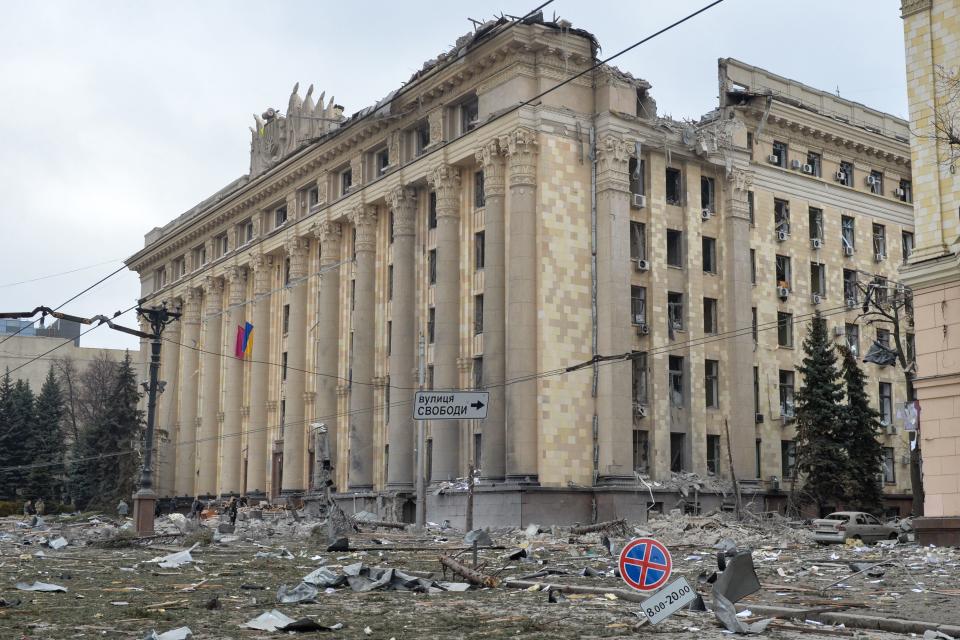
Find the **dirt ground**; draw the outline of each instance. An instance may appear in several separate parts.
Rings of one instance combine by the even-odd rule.
[[[352,591],[350,585],[319,591],[316,603],[276,604],[279,585],[296,586],[308,574],[323,565],[337,573],[350,564],[393,568],[438,580],[464,581],[441,566],[437,557],[444,552],[471,566],[472,557],[464,548],[462,532],[434,529],[421,534],[366,527],[363,534],[350,534],[350,552],[325,552],[326,542],[310,534],[311,522],[295,522],[286,514],[265,514],[264,519],[239,522],[235,534],[193,550],[191,563],[165,569],[150,560],[184,549],[193,539],[171,534],[146,541],[125,540],[123,548],[100,548],[95,543],[118,535],[117,525],[103,518],[50,518],[40,528],[22,528],[16,518],[0,519],[0,638],[146,638],[152,629],[160,634],[186,625],[197,639],[281,637],[282,633],[244,629],[238,626],[274,608],[295,619],[307,616],[326,626],[343,625],[339,630],[296,634],[301,637],[354,638],[523,638],[728,637],[711,612],[681,611],[655,627],[643,620],[638,603],[603,594],[568,594],[564,603],[549,603],[547,591],[506,588],[504,582],[546,570],[562,572],[528,579],[622,590],[628,587],[612,573],[616,563],[599,532],[572,537],[566,528],[532,534],[519,530],[490,532],[494,544],[503,548],[479,549],[480,571],[500,578],[501,586],[460,592]],[[675,578],[682,575],[709,599],[710,586],[704,579],[717,569],[716,545],[729,537],[740,548],[751,548],[762,590],[737,603],[740,609],[763,605],[846,611],[960,625],[960,552],[901,543],[891,547],[819,547],[810,541],[809,532],[782,524],[736,524],[717,517],[695,518],[674,515],[608,532],[614,552],[637,534],[653,534],[673,551]],[[761,635],[778,638],[829,637],[893,638],[906,636],[777,620]],[[891,560],[882,577],[850,576],[849,562],[875,562]],[[68,592],[45,593],[17,590],[15,584],[36,581],[67,587]],[[70,544],[55,551],[42,543],[62,535]],[[593,578],[576,575],[587,566],[604,574]],[[161,521],[158,531],[178,533],[175,523]],[[523,547],[529,557],[511,561],[507,556]]]

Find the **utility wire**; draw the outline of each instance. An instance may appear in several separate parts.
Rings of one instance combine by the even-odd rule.
[[[4,284],[0,284],[0,288],[7,288],[57,277],[71,274],[107,264],[111,264],[123,260],[114,259],[70,270],[38,277],[26,280]]]

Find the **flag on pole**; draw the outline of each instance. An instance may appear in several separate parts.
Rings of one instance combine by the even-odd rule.
[[[243,326],[237,325],[237,331],[235,345],[235,358],[243,358],[244,354],[243,346],[244,338],[244,330]]]
[[[253,339],[253,325],[247,321],[243,328],[242,350],[243,356],[248,357],[252,355]]]

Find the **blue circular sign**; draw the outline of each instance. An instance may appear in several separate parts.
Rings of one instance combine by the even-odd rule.
[[[671,555],[664,545],[658,541],[651,538],[637,538],[628,543],[621,552],[619,560],[619,567],[622,579],[630,586],[640,591],[650,591],[660,588],[668,579],[672,569],[672,559]]]

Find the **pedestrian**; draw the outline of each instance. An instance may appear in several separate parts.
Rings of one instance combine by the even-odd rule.
[[[25,520],[35,513],[35,509],[33,503],[31,499],[27,499],[24,505],[23,510],[24,518]]]
[[[158,499],[155,501],[154,516],[155,518],[159,518],[162,513],[162,499]]]
[[[127,517],[129,510],[127,503],[122,499],[121,499],[117,507],[117,512],[120,518],[123,519]]]
[[[190,513],[190,517],[199,520],[202,509],[202,504],[198,496],[194,496],[196,497],[192,503]]]
[[[232,526],[235,526],[236,521],[238,512],[238,501],[236,497],[232,497],[228,505],[228,512]]]
[[[45,503],[41,496],[36,502],[35,505],[36,515],[40,516],[44,515],[45,509]]]

